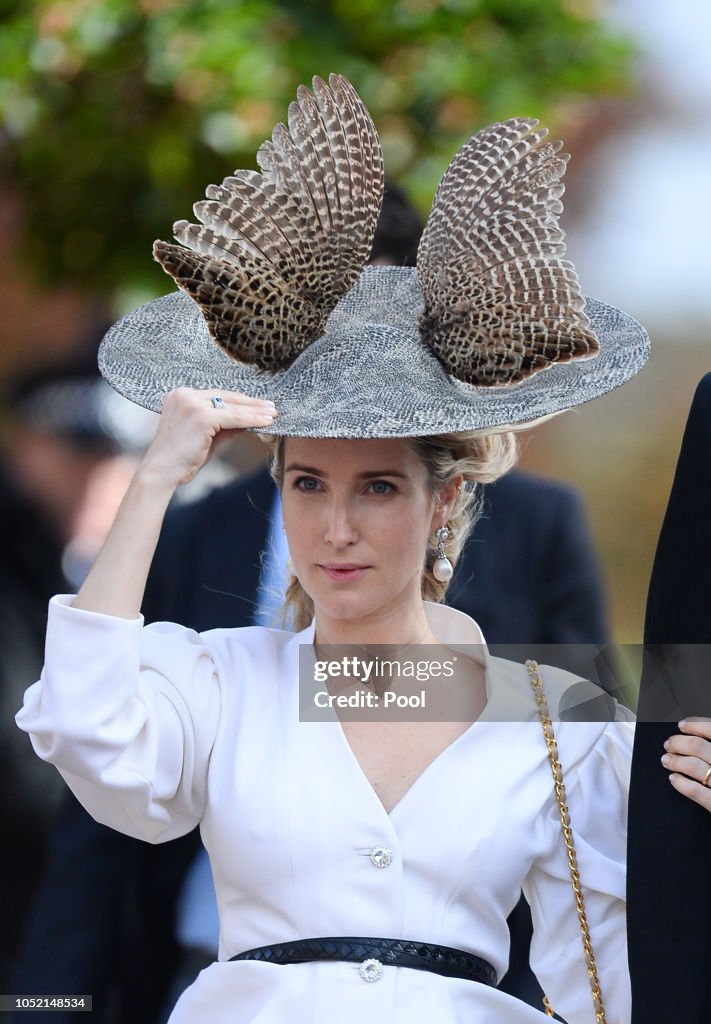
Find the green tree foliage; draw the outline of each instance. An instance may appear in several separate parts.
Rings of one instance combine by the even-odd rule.
[[[298,84],[336,70],[350,77],[368,105],[381,133],[388,174],[398,177],[426,210],[438,180],[460,143],[480,125],[505,117],[524,114],[543,117],[555,129],[594,95],[618,92],[625,87],[630,55],[628,45],[602,24],[596,0],[306,0],[39,0],[33,3],[15,1],[0,16],[0,159],[4,178],[25,200],[27,249],[35,265],[54,281],[68,278],[105,291],[136,283],[154,293],[168,290],[168,282],[149,257],[153,238],[168,238],[173,220],[187,216],[207,184],[219,180],[236,167],[254,167],[256,148],[284,116]]]

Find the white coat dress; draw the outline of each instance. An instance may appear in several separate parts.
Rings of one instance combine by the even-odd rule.
[[[507,917],[523,888],[534,914],[532,964],[555,1009],[571,1024],[595,1022],[547,752],[525,667],[483,653],[488,702],[480,719],[435,758],[388,815],[361,769],[338,721],[299,721],[298,646],[313,642],[314,624],[299,634],[256,627],[198,633],[170,623],[150,625],[73,608],[69,596],[51,601],[45,667],[41,680],[29,688],[17,720],[40,757],[55,764],[80,801],[96,819],[125,833],[156,843],[182,835],[199,823],[214,875],[221,926],[218,962],[204,970],[179,1000],[169,1024],[543,1024],[546,1015],[489,986],[414,969],[386,966],[377,982],[364,981],[357,963],[321,962],[285,966],[251,961],[226,963],[233,954],[261,945],[321,936],[378,936],[438,943],[474,952],[504,974],[508,957]],[[628,1024],[630,1011],[624,916],[626,799],[633,727],[629,720],[609,723],[564,723],[555,725],[608,1024]],[[441,643],[451,646],[483,643],[479,628],[468,616],[440,605],[425,604],[427,619]],[[556,669],[541,669],[552,713],[574,677]],[[521,721],[510,721],[512,700],[521,704]]]

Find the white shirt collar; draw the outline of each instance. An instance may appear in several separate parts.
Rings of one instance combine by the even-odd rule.
[[[425,614],[428,624],[439,641],[447,646],[476,645],[483,649],[484,659],[487,655],[486,644],[481,629],[474,619],[460,611],[440,603],[424,601],[423,605]],[[312,644],[315,636],[315,617],[308,626],[298,634],[298,642],[304,644]]]

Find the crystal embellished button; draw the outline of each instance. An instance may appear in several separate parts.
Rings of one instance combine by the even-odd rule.
[[[370,853],[370,859],[372,864],[379,868],[385,868],[391,864],[393,857],[392,851],[388,848],[383,846],[375,846]]]
[[[383,965],[379,960],[370,958],[365,960],[360,964],[359,971],[361,978],[368,983],[376,982],[382,977],[383,971]]]

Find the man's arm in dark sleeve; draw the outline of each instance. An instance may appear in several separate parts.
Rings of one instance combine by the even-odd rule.
[[[675,721],[651,721],[664,709],[657,693],[652,658],[645,658],[633,755],[629,812],[627,891],[628,895],[628,946],[633,999],[632,1024],[665,1024],[674,1020],[690,1024],[708,1024],[711,1011],[711,814],[674,790],[660,761],[664,741],[677,730]],[[682,645],[675,656],[685,659],[692,677],[687,681],[707,691],[711,686],[711,672],[703,671],[700,645],[711,645],[711,374],[700,382],[688,418],[671,492],[658,543],[650,584],[645,625],[645,644],[666,646],[673,657],[673,645]],[[683,693],[675,693],[669,707],[684,706]]]

